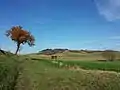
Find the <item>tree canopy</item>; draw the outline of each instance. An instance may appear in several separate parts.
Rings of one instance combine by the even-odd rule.
[[[16,42],[17,46],[17,50],[16,50],[15,54],[17,54],[20,48],[20,45],[23,44],[23,45],[27,43],[29,46],[34,46],[35,44],[34,45],[35,39],[33,35],[31,35],[31,33],[29,31],[25,30],[20,26],[15,26],[13,27],[9,30],[6,31],[6,36],[10,38],[12,41]]]

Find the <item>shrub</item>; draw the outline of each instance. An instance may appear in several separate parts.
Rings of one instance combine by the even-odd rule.
[[[16,82],[19,72],[19,66],[18,63],[19,65],[18,60],[17,62],[14,58],[10,57],[11,58],[4,57],[0,57],[0,90],[14,90],[15,84],[16,86]]]
[[[115,51],[111,50],[105,50],[102,54],[103,58],[107,59],[108,61],[112,61],[116,59],[116,55]]]

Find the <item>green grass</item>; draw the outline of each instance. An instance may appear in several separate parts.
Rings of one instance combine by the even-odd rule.
[[[75,71],[69,70],[62,68],[58,68],[51,63],[51,61],[45,60],[27,60],[29,61],[25,61],[22,65],[24,68],[24,69],[21,73],[20,78],[19,76],[17,87],[16,85],[16,90],[119,90],[120,88],[120,74],[116,73],[103,72],[95,71],[85,71],[79,70],[81,71]]]
[[[67,61],[59,61],[57,62],[62,62],[63,63],[63,67],[66,65],[72,66],[76,66],[76,65],[83,69],[92,70],[97,70],[110,71],[120,72],[120,61],[107,62],[95,61],[74,61],[76,60],[71,61],[65,60]]]
[[[19,67],[18,69],[19,64],[16,57],[14,57],[10,56],[12,57],[0,56],[0,90],[14,90],[14,85],[15,87],[17,77],[19,73],[19,69],[18,71]]]
[[[120,66],[119,62],[106,62],[88,61],[59,61],[64,63],[65,66],[65,64],[74,65],[78,65],[86,69],[96,69],[94,70],[82,70],[76,71],[58,67],[58,65],[54,64],[49,60],[40,59],[36,59],[32,60],[32,59],[28,57],[26,57],[30,59],[26,59],[25,60],[26,56],[22,57],[21,55],[18,59],[18,57],[1,57],[0,60],[0,90],[119,90],[120,88],[120,74],[115,72],[106,72],[96,71],[103,68],[111,69],[110,70],[114,68],[115,70],[120,67]],[[22,67],[22,70],[19,69],[19,66]],[[17,77],[18,75],[19,72],[19,77]]]

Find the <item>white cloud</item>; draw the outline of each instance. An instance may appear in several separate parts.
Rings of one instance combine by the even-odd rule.
[[[95,0],[96,5],[100,14],[104,16],[108,21],[112,21],[115,20],[120,19],[120,0]]]

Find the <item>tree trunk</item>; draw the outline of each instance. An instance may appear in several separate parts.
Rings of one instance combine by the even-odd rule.
[[[17,49],[15,53],[16,56],[20,48],[20,43],[17,44]]]

